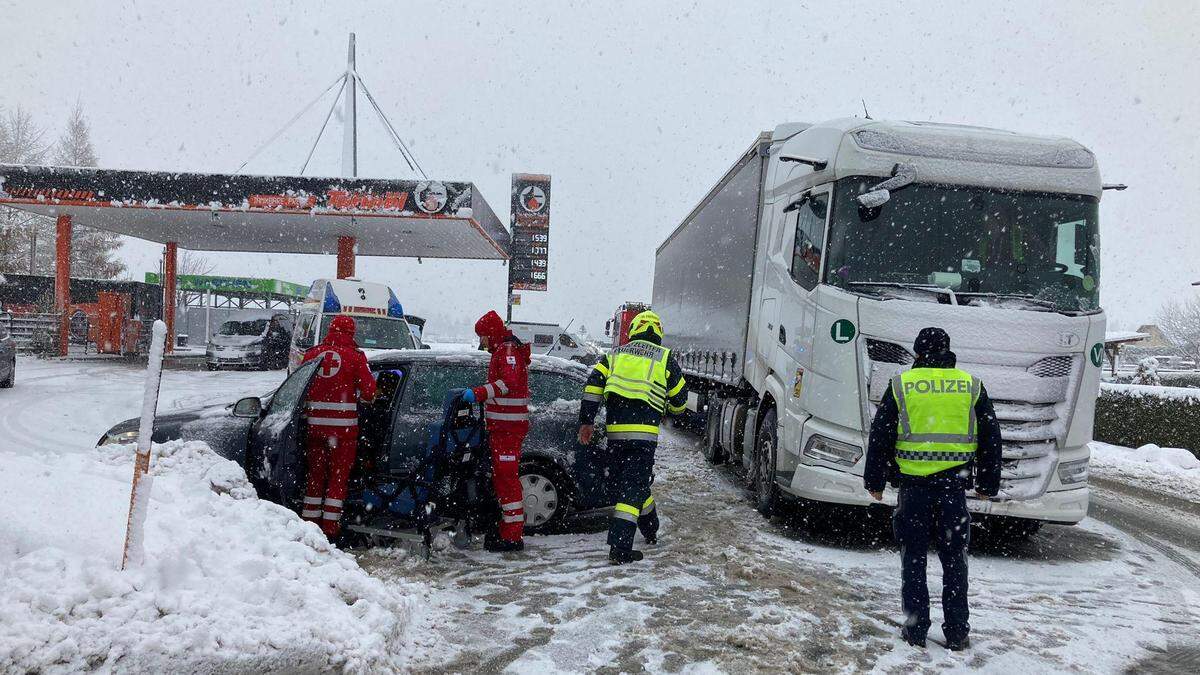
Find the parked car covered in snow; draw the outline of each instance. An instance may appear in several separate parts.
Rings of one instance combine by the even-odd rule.
[[[242,367],[258,369],[271,369],[282,368],[287,365],[288,346],[291,339],[292,319],[289,310],[245,310],[231,313],[209,340],[206,351],[206,367],[210,370],[217,370],[223,367]]]
[[[358,459],[351,480],[345,522],[350,530],[363,521],[362,485],[410,473],[422,459],[431,428],[442,420],[445,393],[485,382],[488,354],[430,349],[385,353],[368,360],[380,386],[375,403],[361,405]],[[609,457],[603,443],[581,446],[576,441],[578,407],[588,372],[584,366],[552,357],[534,356],[530,369],[531,427],[524,446],[520,469],[528,531],[535,533],[559,528],[566,520],[612,506],[606,479]],[[272,393],[231,403],[160,415],[154,423],[154,442],[177,439],[206,441],[216,452],[243,465],[263,497],[298,509],[304,480],[304,438],[303,401],[319,361],[309,362],[298,368]],[[100,444],[134,442],[139,421],[132,418],[114,426],[100,439]]]

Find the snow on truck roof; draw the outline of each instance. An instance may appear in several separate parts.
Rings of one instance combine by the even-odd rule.
[[[828,161],[834,179],[857,175],[890,176],[897,161],[916,165],[918,182],[934,182],[1006,189],[1101,196],[1101,181],[1096,158],[1086,147],[1067,137],[1026,134],[984,127],[927,122],[890,121],[843,118],[812,124],[795,123],[781,124],[772,132],[764,132],[772,147],[772,154],[790,154]],[[796,170],[816,173],[810,167],[795,164]]]

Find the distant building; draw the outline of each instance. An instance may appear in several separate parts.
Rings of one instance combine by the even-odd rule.
[[[1149,337],[1139,342],[1137,346],[1141,350],[1151,351],[1154,350],[1175,350],[1176,346],[1169,340],[1166,337],[1160,328],[1154,324],[1147,324],[1139,327],[1136,332],[1144,334]]]

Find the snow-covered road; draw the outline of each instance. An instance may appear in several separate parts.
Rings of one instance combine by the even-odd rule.
[[[977,539],[971,565],[973,649],[963,654],[913,650],[898,640],[898,560],[883,517],[872,523],[765,521],[750,508],[738,477],[703,463],[692,437],[672,432],[660,450],[655,495],[664,516],[663,539],[643,564],[617,568],[607,566],[603,532],[529,538],[525,554],[497,556],[478,551],[441,551],[428,562],[399,550],[355,551],[362,566],[383,580],[425,589],[423,618],[413,633],[419,647],[409,663],[429,671],[681,671],[702,663],[722,671],[773,670],[803,671],[866,670],[897,672],[984,668],[990,670],[1120,672],[1132,667],[1162,669],[1197,658],[1200,582],[1192,565],[1197,561],[1195,514],[1175,515],[1172,505],[1126,493],[1099,491],[1094,517],[1075,527],[1047,527],[1029,542],[1005,549]],[[58,362],[21,358],[16,389],[0,391],[0,451],[58,452],[89,448],[112,423],[137,414],[142,371],[120,363]],[[166,371],[162,387],[162,409],[231,400],[270,389],[282,379],[282,373]],[[931,591],[939,593],[936,558],[931,561]],[[934,600],[935,636],[941,615]]]
[[[933,646],[927,651],[913,650],[899,641],[898,559],[888,534],[886,517],[873,524],[766,522],[751,509],[735,476],[704,464],[691,438],[673,432],[660,452],[655,494],[665,519],[662,543],[649,551],[647,565],[609,568],[602,533],[531,538],[524,555],[499,557],[480,552],[442,552],[430,563],[380,551],[362,555],[361,564],[383,578],[426,581],[434,588],[429,601],[438,607],[423,664],[432,670],[457,671],[593,671],[677,670],[701,662],[723,671],[930,671],[954,668],[1019,672],[1072,671],[1117,672],[1173,649],[1185,657],[1193,653],[1200,587],[1197,577],[1155,548],[1100,522],[1089,520],[1076,527],[1047,527],[1028,543],[1005,547],[979,540],[972,561],[973,650],[955,655]],[[931,594],[940,595],[936,557],[931,564]],[[935,599],[935,636],[939,618]]]

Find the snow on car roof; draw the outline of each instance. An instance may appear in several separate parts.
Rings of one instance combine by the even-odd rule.
[[[371,355],[368,361],[373,365],[383,366],[395,363],[430,363],[452,365],[485,365],[490,357],[487,352],[477,350],[465,351],[434,346],[430,349],[412,350],[390,350]],[[532,359],[532,368],[539,371],[557,373],[581,377],[586,377],[589,371],[588,367],[577,362],[552,356],[533,354]]]

